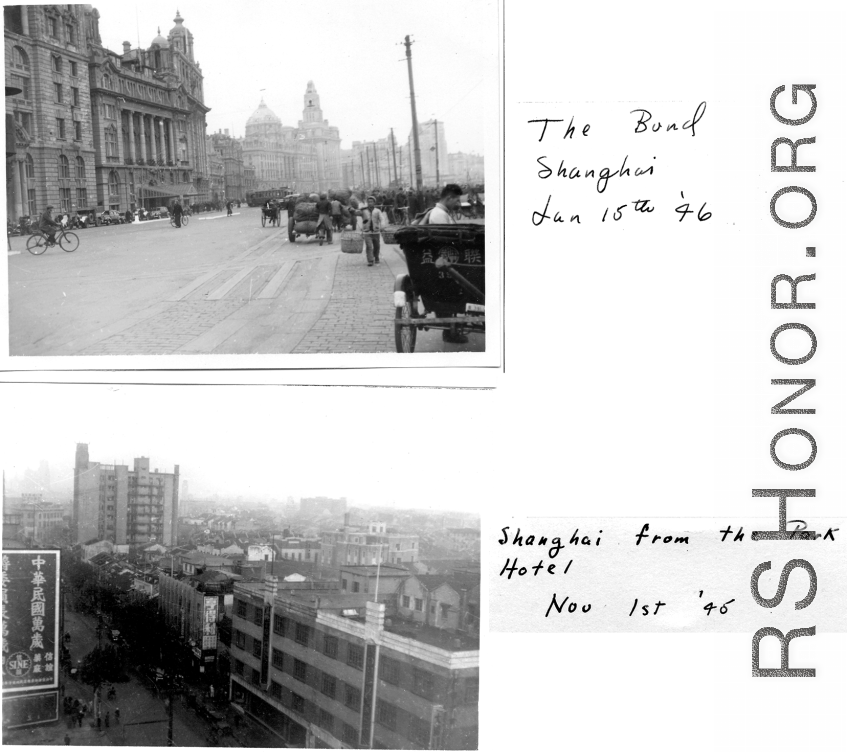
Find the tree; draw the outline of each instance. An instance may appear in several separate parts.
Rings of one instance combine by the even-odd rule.
[[[122,657],[119,650],[113,645],[108,645],[96,648],[83,659],[80,671],[80,677],[83,682],[95,687],[105,682],[112,682],[126,680]]]

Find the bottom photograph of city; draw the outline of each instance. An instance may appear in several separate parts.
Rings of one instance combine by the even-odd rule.
[[[297,436],[275,447],[240,447],[228,430],[202,438],[204,425],[179,435],[158,425],[119,432],[112,415],[102,415],[102,426],[69,425],[67,430],[90,440],[67,440],[62,429],[34,449],[21,440],[3,478],[3,744],[133,746],[209,746],[369,749],[477,749],[480,650],[480,518],[464,501],[439,494],[438,505],[419,505],[406,493],[388,493],[379,478],[394,472],[364,468],[358,476],[345,472],[346,462],[333,463],[331,439],[305,453],[313,459],[296,461]],[[351,494],[339,493],[348,475]],[[325,475],[307,476],[321,464]],[[322,433],[322,418],[309,430]]]

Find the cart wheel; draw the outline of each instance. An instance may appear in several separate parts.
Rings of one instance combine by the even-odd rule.
[[[395,323],[395,337],[396,351],[399,353],[413,353],[416,342],[417,326],[413,325],[402,325]],[[407,299],[403,306],[396,308],[395,319],[407,319],[412,318],[414,307],[413,302]]]
[[[296,239],[295,233],[291,231],[289,231],[289,235],[288,235],[290,243],[294,243]]]

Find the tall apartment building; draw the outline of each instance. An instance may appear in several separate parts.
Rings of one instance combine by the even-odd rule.
[[[345,565],[374,565],[378,563],[399,564],[416,562],[419,557],[419,538],[416,534],[388,533],[384,522],[371,522],[363,526],[346,525],[340,530],[322,533],[321,565],[335,567]]]
[[[145,545],[156,542],[165,545],[177,545],[178,510],[179,466],[175,465],[173,473],[150,472],[148,457],[135,458],[132,471],[125,465],[111,465],[89,461],[88,444],[77,444],[74,478],[73,518],[76,542],[81,543],[94,539],[110,541],[119,545]]]
[[[479,653],[477,638],[411,624],[394,616],[387,618],[386,604],[367,602],[369,595],[282,589],[272,576],[259,583],[236,583],[232,639],[231,697],[290,746],[316,748],[369,749],[477,749]]]

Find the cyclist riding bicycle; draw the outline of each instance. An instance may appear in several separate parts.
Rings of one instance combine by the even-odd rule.
[[[48,205],[42,214],[39,220],[39,224],[38,228],[42,234],[44,234],[49,244],[56,244],[55,232],[63,228],[61,224],[53,220],[52,213],[54,206]]]

